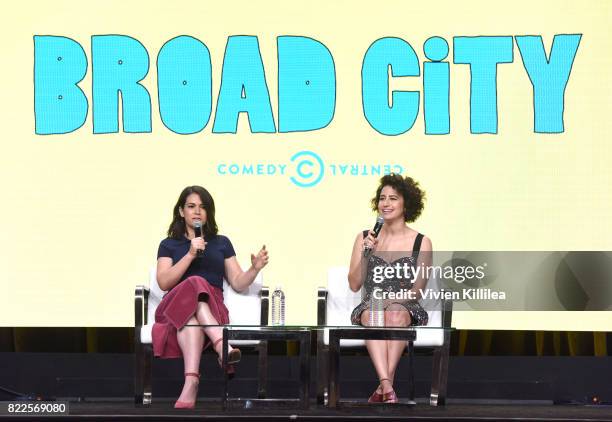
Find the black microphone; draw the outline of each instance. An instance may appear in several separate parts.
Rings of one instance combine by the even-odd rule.
[[[384,224],[384,219],[383,217],[379,215],[376,220],[376,221],[375,225],[372,231],[374,232],[374,237],[377,238]],[[372,252],[372,248],[366,245],[364,249],[364,256],[369,256]]]
[[[194,224],[194,231],[195,237],[202,237],[202,226],[201,221],[195,221]],[[200,257],[204,254],[204,250],[198,248],[196,257]]]

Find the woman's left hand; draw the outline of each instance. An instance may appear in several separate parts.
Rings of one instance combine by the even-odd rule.
[[[265,245],[264,245],[257,255],[251,254],[251,260],[252,266],[255,270],[260,271],[263,267],[267,265],[269,259],[268,255],[268,251],[266,249]]]

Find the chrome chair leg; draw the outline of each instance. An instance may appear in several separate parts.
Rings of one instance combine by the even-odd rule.
[[[447,389],[449,355],[450,343],[450,334],[447,329],[445,331],[443,345],[435,349],[433,358],[432,371],[432,381],[430,399],[430,406],[441,406],[445,405]]]

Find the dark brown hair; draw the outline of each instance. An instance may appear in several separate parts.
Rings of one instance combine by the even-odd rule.
[[[378,209],[378,203],[382,189],[386,186],[390,186],[400,194],[404,200],[404,218],[405,222],[413,222],[419,217],[424,207],[425,193],[420,187],[418,182],[407,176],[403,177],[398,174],[391,173],[382,177],[376,192],[376,196],[371,201],[372,210],[376,212]]]
[[[204,188],[200,186],[187,186],[181,193],[173,209],[173,219],[168,229],[168,238],[181,239],[186,235],[186,226],[184,218],[181,217],[179,209],[185,207],[187,198],[190,195],[194,193],[198,194],[206,212],[206,223],[202,226],[204,236],[207,237],[215,236],[218,232],[218,228],[215,218],[215,208],[214,201],[210,193]]]

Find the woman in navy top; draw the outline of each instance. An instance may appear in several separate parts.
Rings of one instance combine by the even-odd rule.
[[[153,347],[155,356],[163,358],[184,357],[185,383],[175,408],[194,408],[200,376],[199,369],[201,353],[210,343],[219,356],[220,365],[222,353],[222,328],[217,325],[229,324],[228,311],[223,302],[223,278],[227,280],[234,290],[242,291],[252,283],[261,269],[268,263],[268,253],[264,245],[257,255],[251,254],[251,267],[244,272],[238,263],[233,246],[227,237],[219,234],[215,218],[215,208],[213,198],[207,190],[199,186],[190,186],[183,190],[173,210],[173,220],[168,230],[168,237],[160,243],[158,252],[157,281],[162,290],[167,291],[156,311],[153,333]],[[229,347],[227,364],[237,363],[240,359],[240,350]],[[195,237],[195,225],[201,225],[203,237]],[[208,327],[185,327],[185,325],[208,325]]]

